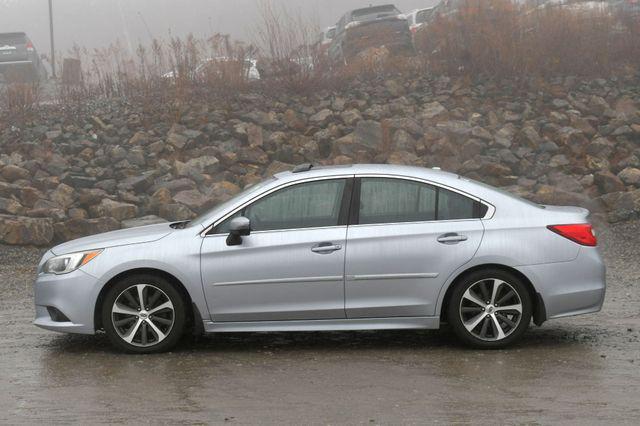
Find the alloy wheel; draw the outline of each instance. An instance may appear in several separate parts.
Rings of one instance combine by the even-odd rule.
[[[166,293],[157,287],[149,284],[137,284],[129,287],[120,293],[113,304],[111,311],[112,323],[119,337],[127,343],[139,347],[148,347],[156,345],[165,339],[170,333],[175,321],[175,312],[173,303]]]
[[[523,308],[522,299],[514,287],[507,282],[496,278],[488,278],[473,283],[463,294],[459,308],[460,317],[463,325],[469,333],[478,339],[485,341],[498,341],[504,339],[516,330],[522,318]]]

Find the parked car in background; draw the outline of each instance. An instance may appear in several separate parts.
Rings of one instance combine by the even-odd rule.
[[[575,14],[596,12],[605,13],[610,13],[612,10],[612,3],[607,1],[587,1],[577,2],[569,0],[549,0],[542,2],[542,1],[535,4],[535,6],[527,10],[524,14],[534,14],[541,11],[561,9]]]
[[[0,71],[4,76],[5,80],[10,81],[28,82],[43,81],[47,79],[47,72],[32,42],[24,32],[15,32],[11,33],[0,33]]]
[[[452,173],[416,167],[389,165],[360,165],[317,168],[307,164],[268,179],[189,222],[153,225],[91,236],[61,244],[46,252],[40,262],[34,291],[37,326],[54,331],[87,334],[103,329],[115,347],[128,352],[146,353],[170,350],[180,339],[188,324],[198,332],[226,332],[435,329],[446,321],[465,344],[481,348],[501,348],[523,336],[532,320],[539,325],[551,319],[600,311],[605,296],[605,270],[585,208],[542,206]]]
[[[429,8],[417,9],[413,11],[406,15],[410,31],[411,31],[412,35],[415,35],[419,29],[427,24],[432,18],[435,7],[431,7]]]
[[[441,0],[434,8],[432,12],[433,16],[441,16],[446,17],[457,13],[466,0]]]
[[[623,23],[630,25],[636,25],[640,26],[640,0],[614,0],[611,2],[611,6],[614,12]]]
[[[343,15],[336,26],[335,36],[329,48],[329,56],[333,61],[347,63],[361,53],[373,48],[386,47],[391,54],[413,54],[414,50],[411,35],[406,17],[393,5],[382,5],[353,10]]]
[[[320,35],[318,39],[318,46],[321,53],[326,53],[333,40],[335,36],[336,30],[336,26],[332,26],[324,29]]]
[[[257,60],[252,58],[240,59],[223,56],[208,58],[202,61],[191,71],[182,71],[189,73],[191,78],[205,78],[209,75],[214,75],[222,77],[226,74],[231,74],[234,76],[240,76],[249,81],[259,80],[261,77],[257,65]],[[181,70],[172,70],[162,75],[163,78],[172,79],[180,75]]]

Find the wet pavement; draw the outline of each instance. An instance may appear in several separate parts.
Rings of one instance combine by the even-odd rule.
[[[599,314],[549,321],[540,328],[533,326],[521,342],[509,350],[479,351],[462,348],[447,330],[435,331],[230,334],[203,337],[196,341],[188,337],[173,353],[147,356],[117,354],[109,345],[105,336],[74,336],[51,333],[31,326],[33,315],[31,282],[41,250],[0,246],[0,423],[123,423],[330,424],[519,423],[640,424],[640,221],[598,230],[608,269],[608,289],[604,310]]]

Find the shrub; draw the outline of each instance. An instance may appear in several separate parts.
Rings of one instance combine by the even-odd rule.
[[[525,5],[507,0],[464,0],[459,2],[458,13],[437,16],[434,22],[417,35],[416,44],[430,70],[443,73],[506,77],[569,75],[600,76],[614,74],[626,67],[637,68],[640,64],[640,39],[637,25],[632,21],[626,22],[618,15],[608,10],[551,6],[528,9]]]

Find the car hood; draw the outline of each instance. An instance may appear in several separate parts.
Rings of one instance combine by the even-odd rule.
[[[100,249],[118,246],[134,244],[146,243],[159,240],[175,230],[171,228],[169,223],[157,224],[120,230],[85,237],[67,242],[54,247],[50,250],[56,255],[59,255],[94,249]]]

